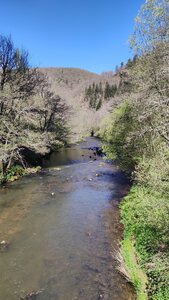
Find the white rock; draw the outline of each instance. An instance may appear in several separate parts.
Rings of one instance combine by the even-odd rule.
[[[1,245],[5,245],[6,243],[4,240],[0,242]]]

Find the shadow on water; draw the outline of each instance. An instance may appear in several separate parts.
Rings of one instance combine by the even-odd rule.
[[[98,141],[92,137],[84,142],[71,148],[63,149],[59,154],[52,154],[50,158],[44,161],[45,170],[40,174],[32,177],[28,177],[14,183],[7,189],[1,191],[0,200],[0,240],[6,240],[9,246],[7,250],[0,253],[0,268],[1,272],[0,283],[0,299],[7,300],[29,299],[50,300],[96,300],[100,299],[109,300],[131,300],[135,299],[132,288],[116,270],[117,263],[113,256],[118,249],[122,231],[119,222],[119,200],[127,191],[129,183],[118,167],[106,163],[96,152],[94,147],[99,147]]]

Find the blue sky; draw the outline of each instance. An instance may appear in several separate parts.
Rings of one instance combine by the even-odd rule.
[[[114,70],[115,66],[126,60],[132,56],[127,41],[130,34],[132,33],[134,25],[134,18],[137,14],[139,7],[146,1],[142,0],[54,0],[8,0],[1,1],[0,12],[0,33],[4,35],[11,35],[14,42],[17,46],[29,50],[31,62],[32,66],[47,67],[57,66],[70,67],[77,67],[98,73],[108,70]]]

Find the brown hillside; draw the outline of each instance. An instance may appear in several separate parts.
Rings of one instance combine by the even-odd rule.
[[[113,104],[114,98],[108,102],[104,102],[101,108],[97,111],[89,108],[88,103],[84,101],[84,94],[85,88],[94,82],[99,84],[100,80],[104,85],[108,81],[113,84],[118,84],[118,81],[117,77],[112,77],[110,78],[83,70],[75,68],[45,68],[41,69],[48,77],[53,92],[54,92],[64,99],[66,103],[69,107],[70,112],[69,117],[69,126],[71,130],[71,139],[74,141],[78,140],[82,137],[90,134],[91,128],[97,128],[101,120],[110,110]]]

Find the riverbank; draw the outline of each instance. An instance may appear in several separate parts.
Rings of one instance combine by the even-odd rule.
[[[43,161],[45,158],[50,156],[53,152],[57,152],[63,147],[68,144],[59,143],[59,142],[53,147],[47,148],[42,152],[36,152],[32,150],[24,147],[20,153],[21,160],[20,162],[16,161],[14,161],[10,167],[5,166],[7,167],[4,168],[1,162],[0,167],[0,187],[9,182],[12,182],[26,176],[37,173],[38,172],[43,168]]]
[[[100,136],[105,140],[105,144],[103,148],[109,158],[116,159],[123,170],[128,173],[132,180],[133,184],[128,194],[123,200],[120,206],[121,214],[121,221],[124,227],[124,241],[122,244],[122,251],[125,265],[129,271],[131,279],[137,292],[138,299],[165,300],[169,299],[169,239],[168,235],[169,225],[169,205],[168,198],[169,188],[168,181],[169,183],[168,162],[169,154],[168,147],[161,137],[149,136],[143,138],[141,134],[137,134],[135,125],[140,126],[138,120],[133,120],[135,116],[132,103],[124,102],[113,111],[105,127],[101,129]],[[138,276],[141,268],[142,277]],[[130,254],[134,252],[136,259]]]
[[[33,174],[34,174],[41,171],[42,167],[39,166],[35,167],[31,167],[24,169],[23,167],[16,165],[12,167],[11,167],[4,176],[2,174],[0,177],[0,185],[2,186],[7,183],[9,182],[13,182],[17,180],[22,178],[23,176],[27,176]]]

